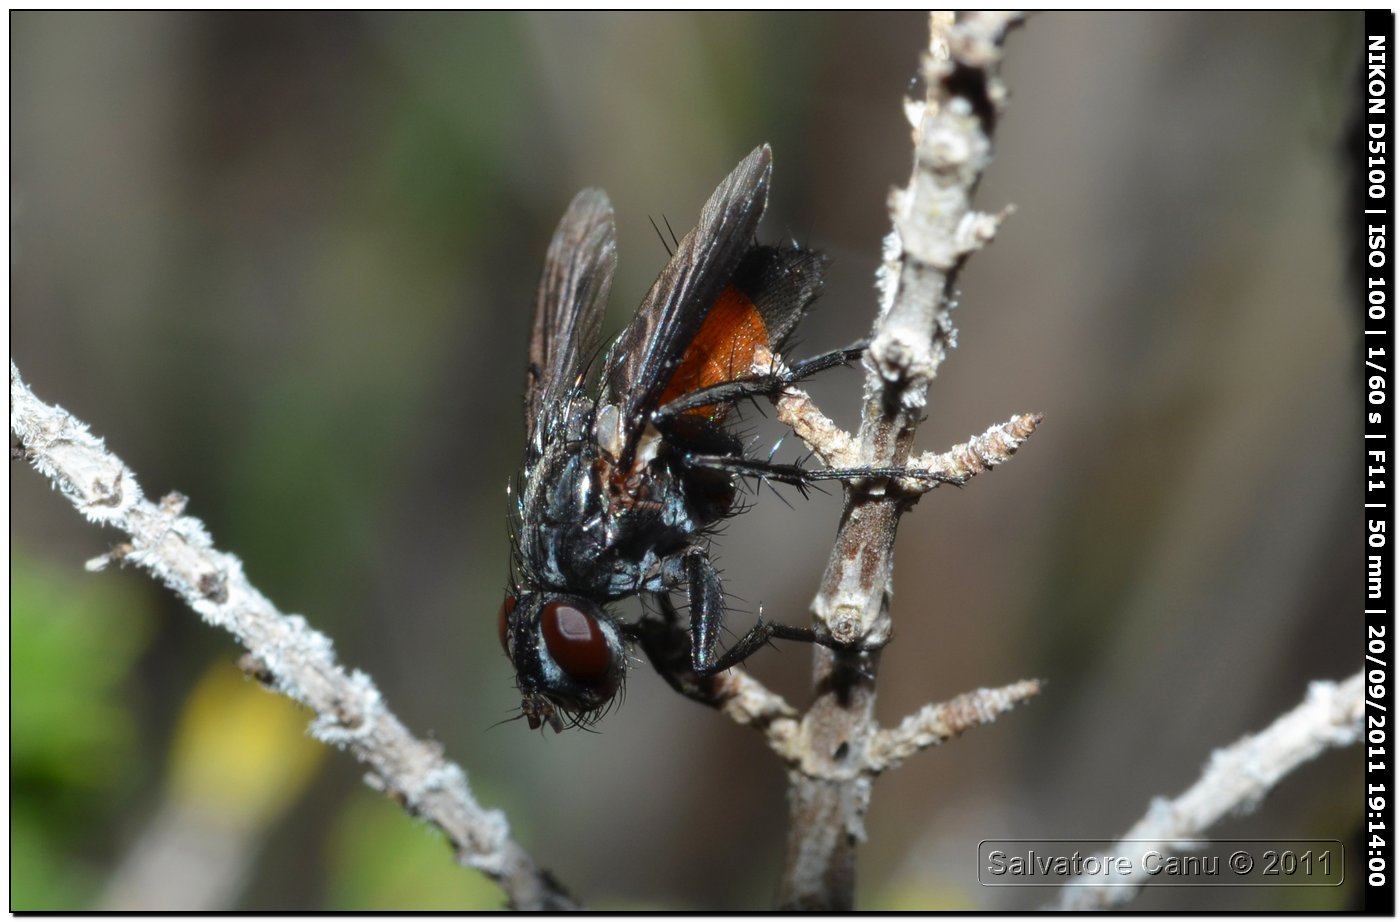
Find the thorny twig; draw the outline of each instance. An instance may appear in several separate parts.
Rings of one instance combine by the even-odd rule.
[[[1303,702],[1262,731],[1215,752],[1197,782],[1175,799],[1155,798],[1144,817],[1122,836],[1116,855],[1129,857],[1134,873],[1129,879],[1117,879],[1114,886],[1072,882],[1066,885],[1054,910],[1074,911],[1109,909],[1130,902],[1149,878],[1142,858],[1150,849],[1164,855],[1189,848],[1191,842],[1228,814],[1252,811],[1284,775],[1330,748],[1354,745],[1362,738],[1363,674],[1359,672],[1341,683],[1313,681]]]
[[[310,627],[302,616],[282,613],[246,579],[240,559],[217,550],[202,522],[184,514],[185,498],[173,493],[157,504],[146,499],[132,471],[77,419],[63,409],[40,401],[23,381],[12,360],[10,378],[11,432],[19,438],[25,456],[89,521],[121,530],[130,539],[88,565],[97,570],[117,561],[141,567],[171,588],[207,622],[230,632],[250,652],[241,663],[245,672],[316,712],[309,729],[313,738],[348,750],[371,769],[365,780],[447,834],[458,862],[486,873],[504,889],[513,907],[534,910],[579,908],[565,889],[512,838],[503,813],[481,807],[472,796],[464,770],[444,757],[440,746],[414,737],[389,709],[370,677],[357,670],[348,673],[337,663],[330,639]]]

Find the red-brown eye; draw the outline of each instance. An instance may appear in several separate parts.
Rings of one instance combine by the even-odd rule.
[[[509,657],[508,634],[508,620],[510,615],[516,607],[517,601],[513,595],[508,595],[501,606],[498,618],[498,626],[499,636],[502,648]]]
[[[561,669],[573,680],[585,685],[596,684],[609,676],[612,665],[612,655],[605,635],[593,617],[563,602],[555,601],[544,606],[540,618],[541,629],[549,653]]]

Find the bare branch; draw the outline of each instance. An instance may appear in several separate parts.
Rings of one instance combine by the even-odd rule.
[[[863,419],[853,444],[860,465],[896,467],[909,457],[929,384],[954,335],[949,309],[954,282],[964,259],[990,239],[1000,217],[974,212],[970,198],[992,154],[992,132],[1007,94],[1000,77],[1001,46],[1008,28],[1020,19],[1012,13],[932,14],[931,41],[924,63],[927,100],[909,108],[915,147],[913,175],[907,188],[891,194],[892,225],[879,278],[881,303],[868,354]],[[869,752],[876,735],[874,708],[878,650],[891,636],[888,599],[898,518],[908,506],[907,494],[878,495],[848,488],[845,511],[813,610],[818,629],[848,650],[814,649],[816,698],[798,729],[804,760],[789,771],[790,821],[787,855],[778,897],[780,908],[840,910],[853,907],[855,846],[863,837],[870,790]]]
[[[92,522],[120,529],[130,540],[88,565],[93,570],[117,561],[142,567],[168,586],[210,624],[228,631],[250,651],[243,668],[263,679],[268,686],[312,709],[316,715],[310,726],[312,737],[348,750],[371,769],[366,781],[441,829],[449,839],[459,863],[483,872],[500,884],[516,909],[577,909],[574,898],[511,837],[504,813],[482,808],[471,795],[464,770],[444,757],[438,745],[415,738],[388,708],[370,677],[357,670],[347,673],[335,660],[331,639],[311,628],[302,616],[282,614],[246,579],[240,559],[214,549],[212,538],[200,520],[184,515],[185,498],[173,493],[158,505],[145,499],[133,472],[78,420],[62,409],[40,401],[22,380],[12,360],[10,385],[11,431],[20,439],[26,459]]]
[[[1040,692],[1042,686],[1038,680],[1024,680],[998,689],[980,689],[966,693],[944,703],[926,706],[916,713],[906,718],[896,727],[878,731],[870,743],[867,755],[868,769],[878,773],[896,767],[909,756],[960,735],[968,729],[994,722],[997,718]]]
[[[1121,855],[1130,855],[1135,872],[1130,882],[1114,886],[1067,884],[1053,909],[1076,911],[1107,909],[1127,903],[1139,892],[1147,877],[1141,857],[1149,849],[1165,854],[1179,850],[1179,841],[1198,837],[1226,815],[1251,812],[1284,776],[1328,749],[1356,744],[1362,736],[1363,674],[1359,672],[1341,683],[1318,681],[1311,684],[1303,702],[1258,734],[1247,736],[1228,747],[1214,752],[1198,781],[1174,800],[1154,799],[1144,817],[1123,835]]]

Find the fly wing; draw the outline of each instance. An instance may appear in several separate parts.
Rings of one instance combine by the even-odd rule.
[[[771,149],[765,144],[751,152],[716,189],[703,208],[699,223],[686,235],[644,299],[634,319],[613,344],[608,354],[600,403],[618,407],[617,461],[628,463],[647,418],[669,382],[686,349],[700,329],[709,310],[754,243],[757,226],[764,210],[771,176]]]
[[[529,454],[535,459],[543,452],[548,433],[549,408],[559,405],[578,382],[586,359],[597,348],[606,303],[617,261],[613,209],[605,192],[588,188],[575,195],[552,238],[538,292],[530,341],[525,396],[525,421]]]

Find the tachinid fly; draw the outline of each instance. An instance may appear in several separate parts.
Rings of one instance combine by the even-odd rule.
[[[739,477],[748,476],[792,484],[909,472],[870,468],[814,471],[745,457],[740,440],[724,426],[727,413],[739,400],[775,393],[808,375],[856,358],[861,348],[834,351],[763,375],[752,371],[773,357],[821,291],[826,257],[798,246],[768,247],[755,243],[771,180],[771,151],[765,144],[746,156],[705,203],[699,223],[680,242],[633,318],[605,353],[594,397],[585,384],[586,368],[596,352],[616,259],[613,211],[605,193],[590,189],[575,196],[551,240],[535,309],[524,394],[526,448],[513,532],[513,580],[499,617],[500,641],[516,669],[523,714],[531,727],[590,724],[601,715],[624,683],[627,643],[663,636],[643,625],[620,622],[606,610],[610,602],[641,593],[655,594],[672,629],[677,616],[667,593],[685,590],[689,604],[688,651],[669,650],[670,663],[703,678],[739,663],[772,636],[817,641],[813,631],[760,623],[721,656],[717,648],[725,608],[722,584],[708,554],[709,532],[734,508]]]

